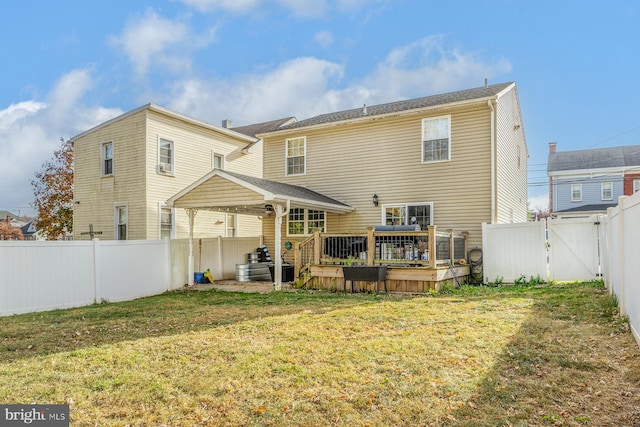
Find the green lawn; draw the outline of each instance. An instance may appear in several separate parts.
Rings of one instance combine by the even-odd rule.
[[[531,287],[467,288],[446,295],[411,297],[291,292],[264,295],[202,291],[176,292],[129,302],[0,318],[0,403],[69,403],[72,426],[218,426],[394,426],[441,425],[495,426],[499,425],[640,426],[640,351],[625,320],[618,316],[615,302],[599,283]]]

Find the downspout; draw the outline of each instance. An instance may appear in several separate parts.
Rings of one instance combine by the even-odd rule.
[[[274,206],[276,214],[275,223],[276,221],[275,240],[275,254],[274,277],[274,286],[276,291],[280,291],[282,286],[282,259],[281,255],[282,251],[281,235],[282,231],[282,218],[288,214],[290,209],[290,200],[286,200],[286,209],[281,205],[276,205]]]
[[[491,180],[491,224],[497,223],[496,216],[496,192],[495,188],[496,182],[495,173],[496,169],[495,162],[496,153],[495,130],[495,111],[493,103],[491,100],[488,100],[488,105],[491,111],[490,116],[491,117],[490,124],[490,147],[491,153],[490,158],[491,162],[490,166]]]

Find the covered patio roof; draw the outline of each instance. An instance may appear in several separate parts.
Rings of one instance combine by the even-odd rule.
[[[224,170],[215,169],[169,199],[166,204],[171,207],[201,210],[202,209],[259,216],[268,216],[274,209],[274,205],[286,205],[290,203],[290,207],[313,209],[342,214],[353,211],[353,207],[321,194],[303,187],[278,182],[240,174]]]
[[[353,207],[321,194],[303,187],[263,179],[222,170],[215,169],[166,201],[168,206],[187,209],[189,216],[189,233],[188,284],[193,281],[193,228],[196,212],[200,210],[205,210],[267,217],[274,213],[275,231],[275,253],[281,253],[281,234],[282,218],[288,214],[290,208],[304,208],[342,214],[354,211]],[[274,284],[276,290],[281,290],[282,272],[282,260],[280,256],[275,257]]]

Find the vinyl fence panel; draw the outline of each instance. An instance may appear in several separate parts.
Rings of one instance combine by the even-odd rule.
[[[545,222],[539,221],[535,222],[508,224],[483,224],[483,274],[486,284],[500,278],[506,283],[512,283],[523,274],[527,279],[538,276],[547,281],[546,238]]]
[[[599,241],[599,235],[601,223],[600,218],[596,216],[588,218],[558,219],[548,221],[549,239],[549,260],[550,280],[555,281],[588,281],[600,278]]]
[[[94,302],[94,285],[93,242],[6,241],[0,241],[0,315],[7,315],[87,305]]]

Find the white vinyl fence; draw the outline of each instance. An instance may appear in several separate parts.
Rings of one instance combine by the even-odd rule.
[[[170,289],[169,240],[147,241],[94,241],[0,241],[0,315],[7,315],[88,305],[105,301],[122,301],[161,293]]]
[[[629,197],[621,197],[618,206],[614,208],[610,208],[604,221],[606,245],[606,256],[603,265],[605,283],[609,289],[616,297],[620,306],[621,314],[628,316],[632,331],[636,340],[640,345],[640,282],[638,266],[638,255],[640,251],[640,191]]]
[[[187,279],[188,240],[95,241],[0,241],[0,316],[82,306],[105,301],[113,302],[129,300],[158,294],[193,283]],[[262,237],[245,238],[194,239],[194,255],[195,271],[210,269],[215,279],[235,278],[235,263],[246,263],[247,254],[255,251],[262,243]]]
[[[500,279],[506,283],[512,283],[523,274],[528,279],[532,276],[547,280],[546,230],[544,222],[529,222],[527,223],[505,224],[490,224],[483,223],[482,229],[483,237],[483,274],[485,283],[492,283]]]

